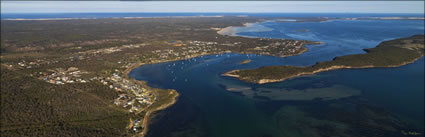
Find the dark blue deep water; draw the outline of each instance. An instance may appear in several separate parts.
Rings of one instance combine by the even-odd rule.
[[[318,136],[352,134],[359,134],[359,136],[370,136],[369,132],[359,132],[364,130],[359,124],[376,120],[372,125],[386,122],[378,119],[392,117],[405,124],[410,129],[423,133],[424,119],[424,62],[423,58],[412,64],[396,68],[350,69],[331,71],[292,79],[282,82],[260,85],[242,82],[236,79],[221,76],[222,73],[236,69],[245,69],[273,65],[287,65],[308,66],[320,61],[327,61],[337,56],[364,53],[362,49],[374,47],[382,41],[424,33],[424,20],[367,20],[347,21],[335,20],[324,22],[301,22],[296,23],[286,22],[264,22],[252,27],[271,28],[273,31],[263,31],[253,28],[240,28],[238,35],[261,37],[311,40],[325,42],[325,44],[308,46],[309,51],[301,55],[282,58],[278,57],[234,54],[210,55],[186,60],[156,64],[144,65],[132,71],[130,76],[139,80],[146,80],[150,86],[159,88],[176,89],[181,95],[178,102],[173,106],[162,112],[155,118],[148,136],[190,136],[237,137],[247,137],[272,136],[277,137],[286,136],[290,137],[307,136],[311,137]],[[254,90],[247,92],[255,94],[255,89],[262,88],[284,90],[338,90],[335,85],[342,86],[351,90],[361,91],[360,95],[332,100],[271,100],[266,97],[250,97],[242,94],[227,91],[225,87],[248,87]],[[239,62],[251,58],[251,63],[241,65]],[[376,130],[381,129],[381,126],[375,126]],[[366,130],[375,130],[368,126]],[[394,133],[401,133],[398,128]],[[309,31],[296,31],[301,29]],[[323,133],[330,128],[329,132]]]

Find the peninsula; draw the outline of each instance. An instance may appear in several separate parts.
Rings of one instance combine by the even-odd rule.
[[[223,75],[237,78],[244,81],[261,84],[267,83],[284,81],[284,80],[304,75],[309,75],[325,71],[333,70],[337,69],[358,68],[390,67],[397,67],[414,62],[424,56],[424,35],[415,35],[410,37],[391,40],[380,43],[377,47],[369,49],[364,49],[365,54],[348,55],[334,58],[332,61],[322,62],[316,63],[315,65],[306,67],[288,66],[269,66],[248,70],[235,70],[228,72]]]

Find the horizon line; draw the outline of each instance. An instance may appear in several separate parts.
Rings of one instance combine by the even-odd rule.
[[[230,14],[234,13],[239,14],[260,14],[264,13],[271,14],[275,13],[276,14],[295,14],[299,13],[306,14],[331,14],[421,14],[425,15],[425,13],[411,12],[395,12],[391,13],[385,12],[9,12],[3,13],[5,12],[0,12],[0,14],[71,14],[78,13],[83,14],[102,13],[108,13],[106,14],[115,13],[180,13],[184,14],[189,13],[195,13],[218,14]]]

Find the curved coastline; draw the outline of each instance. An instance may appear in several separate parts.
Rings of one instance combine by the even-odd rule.
[[[172,101],[164,104],[160,104],[160,106],[151,110],[147,110],[145,115],[143,118],[143,127],[145,127],[138,135],[143,136],[141,137],[145,136],[148,131],[151,118],[155,116],[152,114],[154,114],[159,111],[163,110],[171,106],[176,103],[177,100],[180,95],[176,90],[169,90],[171,95],[172,94],[174,95]],[[136,63],[127,68],[124,72],[124,78],[128,80],[133,81],[144,87],[145,87],[152,88],[148,86],[146,81],[138,80],[135,79],[130,77],[129,74],[132,70],[146,64],[147,63],[138,62],[140,63]],[[158,91],[154,91],[155,96],[158,96]],[[153,102],[156,103],[158,102]],[[131,120],[129,121],[131,122]],[[133,123],[129,123],[131,124]]]
[[[146,127],[139,133],[135,135],[139,136],[144,137],[147,133],[149,129],[150,119],[154,117],[156,113],[162,110],[166,109],[176,103],[180,95],[177,91],[173,89],[169,89],[170,92],[175,95],[172,100],[171,102],[168,102],[164,104],[160,104],[160,106],[151,110],[148,110],[143,118],[143,127]],[[135,63],[126,69],[123,74],[125,79],[136,82],[138,84],[143,87],[149,88],[152,89],[156,89],[147,85],[147,82],[142,80],[137,80],[129,76],[129,73],[133,70],[147,64],[152,64],[169,62],[182,60],[189,59],[191,59],[189,58],[186,58],[182,59],[177,59],[167,60],[155,62],[146,63],[140,62]],[[195,58],[200,56],[218,54],[223,54],[221,53],[213,53],[209,54],[202,54],[196,55],[192,57],[191,58]],[[155,91],[155,96],[158,96],[157,91]],[[164,89],[157,89],[160,90],[166,90]],[[157,101],[153,102],[156,103],[156,102]]]
[[[140,86],[145,87],[151,89],[155,89],[149,86],[148,86],[146,81],[141,80],[137,80],[129,76],[129,73],[133,70],[147,64],[152,64],[169,62],[189,59],[198,57],[206,55],[223,54],[229,52],[214,52],[210,53],[203,53],[190,56],[192,57],[186,58],[163,60],[155,61],[147,63],[139,62],[135,63],[126,69],[123,74],[125,79],[138,83]],[[168,90],[174,94],[175,94],[171,102],[166,103],[162,104],[158,107],[151,110],[148,110],[143,118],[143,127],[144,127],[141,133],[135,134],[142,137],[146,135],[149,129],[150,120],[154,117],[156,113],[169,107],[176,103],[180,94],[175,90],[174,89],[170,89]],[[236,35],[237,31],[234,27],[248,27],[256,23],[262,23],[257,21],[257,22],[248,23],[244,23],[240,26],[231,26],[223,28],[215,29],[219,35],[235,37],[243,37],[248,38],[263,39],[260,37],[256,37],[244,36]],[[296,53],[282,56],[279,57],[282,57],[293,56],[301,54],[309,50],[307,49],[305,45],[322,44],[324,42],[310,41],[307,43],[302,45],[301,49]],[[246,53],[240,52],[236,52],[232,51],[231,53],[235,53],[244,54]],[[157,93],[159,91],[155,91],[155,96],[158,96]]]

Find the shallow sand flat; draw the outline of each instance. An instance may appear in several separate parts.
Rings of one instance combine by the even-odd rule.
[[[362,91],[340,85],[332,85],[334,86],[323,88],[310,88],[303,90],[277,89],[259,88],[257,94],[257,96],[263,96],[268,98],[272,100],[312,100],[320,98],[320,99],[327,100],[331,100],[343,98],[360,95]]]
[[[226,90],[233,92],[238,92],[244,95],[244,96],[252,98],[256,96],[259,97],[265,97],[271,100],[282,101],[305,101],[317,99],[329,100],[333,100],[338,99],[354,96],[360,95],[362,91],[355,89],[351,88],[341,85],[334,85],[329,87],[321,88],[310,88],[301,90],[295,89],[287,89],[265,88],[258,88],[256,91],[249,87],[227,85]]]
[[[225,27],[227,28],[223,28],[216,32],[219,34],[222,35],[235,36],[236,35],[237,31],[235,27]]]
[[[231,26],[224,28],[218,30],[217,33],[221,35],[236,36],[241,36],[236,34],[239,32],[262,32],[273,31],[273,29],[262,25],[258,23],[244,23],[243,26]],[[242,36],[245,37],[250,37],[248,36]]]
[[[251,87],[241,86],[228,86],[227,84],[226,88],[227,87],[226,89],[227,91],[241,93],[243,95],[251,98],[255,96],[255,91],[253,91]]]

